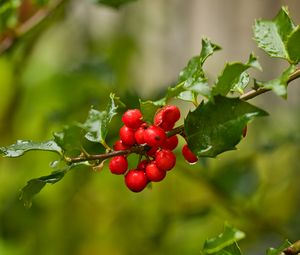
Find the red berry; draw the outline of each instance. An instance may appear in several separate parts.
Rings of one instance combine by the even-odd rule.
[[[141,170],[145,171],[148,164],[148,161],[147,160],[143,160],[139,162],[137,166],[137,170]]]
[[[148,164],[146,168],[146,175],[149,180],[154,182],[158,182],[164,179],[166,175],[166,171],[162,170],[159,168],[157,166],[155,162],[152,162]]]
[[[125,183],[128,188],[132,191],[135,192],[139,192],[143,190],[147,185],[148,184],[148,180],[146,176],[144,171],[138,170],[130,170],[125,176]]]
[[[157,126],[152,125],[146,129],[144,133],[144,137],[145,143],[152,147],[160,147],[165,141],[167,137],[163,129]]]
[[[138,144],[144,144],[145,142],[144,137],[144,133],[146,129],[146,126],[143,125],[139,127],[135,132],[135,139]]]
[[[161,169],[162,170],[167,171],[172,169],[175,165],[176,161],[176,157],[174,153],[172,151],[163,149],[156,153],[156,157],[155,158],[157,167]]]
[[[113,146],[113,148],[115,151],[126,150],[130,148],[129,146],[122,144],[124,143],[120,140],[117,140]]]
[[[135,144],[135,139],[134,135],[135,133],[134,129],[128,127],[124,125],[124,126],[121,127],[120,132],[120,137],[123,144],[127,146],[131,146]]]
[[[135,129],[139,127],[142,123],[142,113],[137,109],[129,109],[131,110],[128,110],[123,114],[122,119],[123,123],[128,127]]]
[[[245,137],[246,137],[247,133],[247,125],[243,128],[242,132],[242,136]]]
[[[190,163],[194,163],[198,161],[198,159],[196,155],[190,150],[187,144],[185,144],[182,149],[182,153],[186,161],[188,161]]]
[[[109,164],[109,168],[112,173],[118,175],[123,174],[127,171],[128,165],[127,159],[123,156],[116,156],[112,158]]]
[[[178,107],[172,105],[168,105],[160,109],[160,110],[155,116],[154,120],[154,124],[161,127],[162,128],[166,131],[167,131],[171,130],[174,126],[176,121],[178,121],[180,117],[180,112],[178,108]]]
[[[178,139],[176,135],[175,135],[173,136],[172,136],[166,139],[165,143],[160,147],[163,149],[167,149],[172,151],[173,150],[177,147],[178,143]]]

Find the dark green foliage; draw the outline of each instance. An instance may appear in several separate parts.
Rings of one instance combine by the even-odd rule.
[[[254,37],[258,44],[258,46],[268,53],[271,57],[277,57],[285,59],[292,63],[297,64],[300,58],[299,51],[299,29],[294,23],[290,17],[288,11],[286,7],[282,7],[280,11],[277,15],[273,20],[262,20],[264,19],[257,20],[254,26]]]
[[[20,200],[23,200],[25,206],[29,208],[32,204],[32,200],[35,195],[40,192],[43,187],[48,183],[54,184],[62,179],[66,173],[70,168],[70,167],[65,168],[65,169],[57,171],[54,172],[49,175],[40,177],[38,178],[32,179],[28,182],[26,186],[21,189]]]
[[[240,255],[241,253],[239,247],[237,246],[237,242],[245,237],[245,233],[237,229],[232,227],[227,224],[225,224],[224,230],[225,231],[216,237],[212,238],[206,240],[204,244],[203,250],[202,250],[204,254],[221,254],[236,255]]]
[[[17,157],[21,156],[26,152],[32,150],[36,150],[51,151],[56,152],[60,154],[62,153],[62,149],[61,148],[55,141],[51,140],[43,142],[37,143],[37,142],[22,140],[18,140],[16,143],[6,147],[0,147],[0,153],[5,157]]]
[[[201,103],[194,111],[189,112],[184,123],[188,144],[191,150],[200,157],[215,157],[222,152],[235,149],[235,147],[241,139],[243,129],[247,124],[250,121],[259,116],[267,116],[266,112],[248,103],[237,98],[228,98],[220,96],[214,97],[214,102]]]

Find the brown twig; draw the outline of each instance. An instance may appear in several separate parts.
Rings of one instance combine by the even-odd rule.
[[[296,255],[300,253],[300,240],[297,241],[287,248],[286,247],[280,255]]]
[[[146,153],[150,148],[149,146],[145,145],[136,145],[131,148],[127,150],[115,151],[113,151],[101,154],[89,155],[85,153],[83,153],[77,157],[65,157],[66,162],[70,163],[69,164],[87,161],[100,161],[100,162],[104,160],[112,157],[134,153],[141,155],[147,155]],[[167,132],[167,137],[169,137],[178,134],[183,135],[184,127],[185,126],[181,125]]]
[[[240,99],[244,100],[248,100],[253,98],[259,95],[267,92],[271,90],[272,89],[259,88],[258,89],[254,89],[240,96]],[[297,68],[290,76],[287,83],[289,83],[294,80],[300,77],[300,68]]]

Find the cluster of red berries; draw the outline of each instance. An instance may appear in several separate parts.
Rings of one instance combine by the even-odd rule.
[[[133,148],[143,148],[137,152],[147,159],[145,159],[140,161],[135,169],[128,170],[128,163],[126,155],[116,156],[111,159],[109,166],[111,172],[118,175],[125,174],[125,184],[131,191],[138,192],[142,191],[147,185],[150,182],[159,182],[165,178],[167,171],[169,171],[175,166],[176,160],[176,156],[172,151],[178,146],[178,139],[176,134],[168,137],[167,132],[173,129],[180,116],[180,111],[176,106],[168,105],[159,110],[155,115],[153,124],[149,124],[143,121],[143,116],[139,109],[131,109],[126,111],[122,117],[122,121],[124,124],[120,130],[120,140],[116,141],[113,147],[115,151],[125,150],[129,150]],[[191,152],[187,145],[183,145],[182,152],[185,158],[188,162],[193,163],[199,159]]]

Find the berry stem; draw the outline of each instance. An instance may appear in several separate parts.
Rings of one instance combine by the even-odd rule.
[[[87,161],[102,161],[104,160],[112,157],[134,153],[141,155],[146,155],[146,150],[147,152],[148,146],[146,145],[136,145],[131,148],[126,150],[112,151],[106,153],[100,154],[96,154],[90,155],[86,153],[82,153],[82,154],[76,157],[64,157],[65,161],[69,164]],[[183,135],[184,130],[184,126],[182,125],[181,125],[167,132],[167,137],[170,137],[177,134]]]

